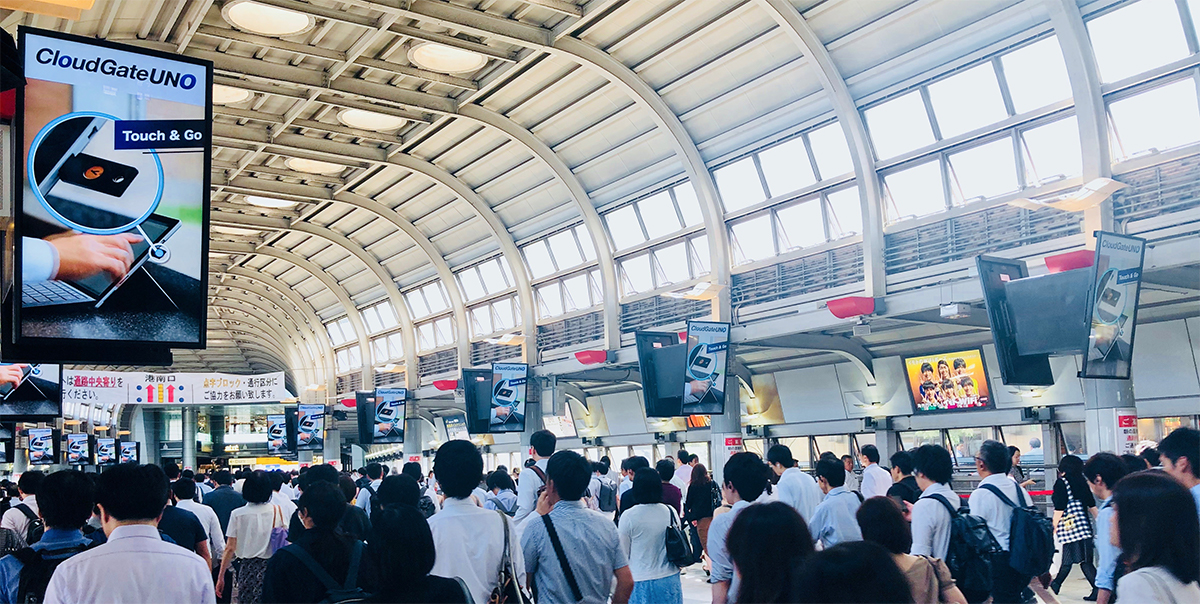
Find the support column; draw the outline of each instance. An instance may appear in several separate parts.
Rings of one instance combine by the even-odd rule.
[[[184,406],[182,410],[182,464],[183,468],[189,468],[194,470],[197,466],[197,452],[196,441],[198,429],[198,411],[193,407]]]
[[[21,474],[28,470],[28,463],[27,438],[24,442],[26,443],[26,447],[24,448],[14,446],[13,473],[15,475]],[[16,438],[17,443],[21,442],[20,438]]]
[[[1083,379],[1087,452],[1093,454],[1100,452],[1113,452],[1119,455],[1131,452],[1138,441],[1137,430],[1137,412],[1135,404],[1133,384],[1130,380]]]
[[[543,412],[543,403],[539,400],[535,401],[527,400],[526,405],[526,413],[525,417],[526,421],[525,431],[521,435],[520,440],[524,457],[528,457],[526,452],[530,446],[530,440],[533,433],[543,429],[543,424],[542,420]]]
[[[415,455],[420,455],[423,449],[423,433],[419,411],[418,403],[414,400],[410,400],[406,402],[406,410],[405,429],[403,447],[404,459],[402,460],[401,467],[407,462],[409,457]]]
[[[226,432],[225,415],[216,413],[208,415],[208,424],[212,446],[212,455],[214,459],[214,465],[218,458],[224,458],[224,437]]]
[[[710,456],[713,466],[711,470],[718,484],[723,484],[723,469],[731,454],[745,450],[742,444],[743,433],[741,423],[741,388],[736,376],[727,374],[725,388],[726,399],[724,413],[720,415],[713,415],[711,419],[711,427]],[[736,450],[731,450],[727,445],[727,439],[736,439]]]
[[[331,429],[327,428],[325,432],[323,455],[324,463],[328,464],[336,462],[335,465],[341,470],[341,438],[339,429]]]
[[[875,430],[875,443],[880,455],[880,465],[891,466],[889,460],[893,454],[901,450],[898,432],[894,430]]]

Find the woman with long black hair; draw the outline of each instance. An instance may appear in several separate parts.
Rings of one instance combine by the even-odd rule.
[[[1095,501],[1083,472],[1083,461],[1075,455],[1065,455],[1058,464],[1058,479],[1053,488],[1052,499],[1054,506],[1053,522],[1055,526],[1055,535],[1062,548],[1061,564],[1057,574],[1050,587],[1057,595],[1074,565],[1079,564],[1092,589],[1091,600],[1095,600],[1096,592],[1095,583],[1096,569],[1093,563],[1095,530],[1092,522],[1097,512]]]
[[[1200,602],[1200,526],[1194,498],[1185,487],[1165,474],[1157,472],[1140,472],[1121,479],[1113,490],[1112,503],[1114,509],[1112,537],[1113,544],[1120,547],[1128,564],[1129,572],[1117,581],[1117,599],[1158,604]]]
[[[737,601],[751,603],[778,603],[798,601],[797,584],[801,566],[814,552],[812,537],[802,517],[790,506],[780,501],[753,505],[742,510],[731,526],[726,541],[726,546],[740,580],[740,588],[737,594]]]

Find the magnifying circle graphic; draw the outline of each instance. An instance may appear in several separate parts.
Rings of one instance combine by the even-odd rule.
[[[31,182],[31,189],[34,196],[50,215],[63,224],[81,233],[100,236],[122,234],[141,224],[155,212],[160,204],[164,189],[164,173],[162,164],[156,150],[150,149],[150,153],[154,160],[157,172],[157,187],[155,197],[143,214],[127,224],[113,228],[96,228],[83,225],[65,216],[48,201],[36,183]],[[54,119],[41,129],[35,137],[29,149],[26,169],[31,181],[36,177],[34,163],[38,148],[55,127],[71,119],[90,117],[107,119],[115,122],[120,120],[116,116],[98,112],[83,111],[66,114]]]
[[[1126,296],[1121,295],[1119,299],[1119,307],[1116,311],[1111,313],[1112,319],[1108,319],[1103,315],[1108,314],[1107,309],[1101,309],[1100,304],[1100,299],[1108,289],[1118,289],[1115,284],[1117,276],[1117,269],[1110,267],[1101,277],[1098,281],[1101,285],[1096,294],[1097,298],[1096,302],[1096,317],[1102,324],[1111,325],[1117,324],[1123,314],[1124,309],[1127,302]]]
[[[711,378],[717,369],[715,366],[709,371],[703,375],[697,375],[693,363],[695,359],[706,345],[702,343],[691,348],[688,353],[687,358],[687,372],[688,376],[695,380],[702,381]]]

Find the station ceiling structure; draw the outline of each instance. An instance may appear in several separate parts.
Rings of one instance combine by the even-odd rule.
[[[638,328],[671,328],[711,314],[747,327],[738,357],[752,370],[775,370],[839,360],[827,351],[751,346],[782,322],[879,356],[917,348],[989,342],[982,310],[963,320],[940,319],[937,303],[954,302],[971,257],[983,252],[1035,257],[1084,245],[1084,216],[1030,204],[1074,193],[1097,178],[1126,182],[1103,219],[1167,244],[1196,242],[1195,213],[1182,223],[1173,212],[1195,211],[1197,197],[1182,184],[1196,180],[1200,118],[1196,98],[1200,2],[1180,0],[590,0],[99,0],[76,21],[0,9],[0,27],[35,26],[210,59],[216,66],[208,350],[175,352],[175,370],[286,371],[294,385],[324,386],[332,396],[376,384],[417,385],[497,360],[554,361],[578,349],[617,348]],[[1174,318],[1200,299],[1195,251],[1148,273],[1141,320]],[[852,336],[848,322],[812,319],[824,300],[846,295],[901,296],[866,336]]]

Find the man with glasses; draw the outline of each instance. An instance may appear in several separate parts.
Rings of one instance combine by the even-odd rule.
[[[1029,583],[1031,577],[1019,574],[1010,564],[1010,525],[1014,509],[999,498],[996,494],[983,487],[990,485],[1002,492],[1009,500],[1018,503],[1032,501],[1030,495],[1011,478],[1007,475],[1012,462],[1007,448],[1003,443],[993,440],[986,440],[980,446],[979,452],[974,457],[976,469],[982,480],[969,498],[969,504],[972,514],[983,518],[1002,551],[995,555],[992,562],[993,590],[992,595],[994,604],[1013,604],[1021,602],[1021,593]]]

